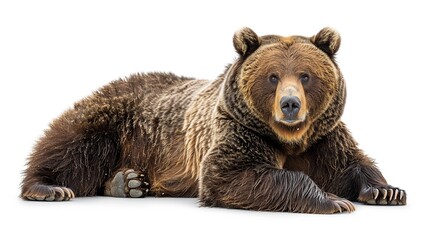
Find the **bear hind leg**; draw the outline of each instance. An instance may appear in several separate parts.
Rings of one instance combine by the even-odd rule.
[[[132,169],[121,169],[114,173],[112,177],[105,182],[104,187],[104,195],[108,196],[117,197],[124,197],[139,198],[147,196],[150,189],[150,185],[145,174],[143,172]]]
[[[110,135],[103,133],[97,133],[89,135],[71,134],[66,134],[56,128],[49,130],[36,146],[34,151],[30,157],[21,188],[21,197],[26,200],[53,201],[61,201],[68,200],[75,197],[94,196],[101,190],[106,179],[118,163],[118,152],[117,141],[114,134]]]

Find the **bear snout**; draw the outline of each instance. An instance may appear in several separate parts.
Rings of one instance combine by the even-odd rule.
[[[282,112],[285,116],[285,120],[288,122],[293,122],[296,120],[299,110],[300,112],[301,106],[301,102],[299,98],[295,96],[283,96],[280,101],[280,107]]]

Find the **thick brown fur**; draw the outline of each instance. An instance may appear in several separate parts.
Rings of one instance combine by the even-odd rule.
[[[351,201],[358,201],[369,204],[392,205],[406,205],[406,191],[389,186],[372,160],[359,149],[341,119],[346,95],[344,80],[334,58],[341,41],[339,34],[327,27],[311,38],[297,36],[285,37],[273,35],[260,37],[249,28],[244,28],[235,34],[233,43],[240,57],[215,81],[198,80],[164,73],[134,74],[127,79],[115,81],[97,91],[91,96],[76,103],[74,107],[52,122],[30,156],[22,185],[22,198],[30,200],[67,200],[74,197],[93,196],[112,192],[104,187],[113,187],[119,177],[127,173],[134,182],[147,181],[147,196],[198,197],[202,205],[259,210],[313,213],[330,213],[355,210]],[[279,102],[284,96],[299,99],[299,110],[294,119],[285,119]]]

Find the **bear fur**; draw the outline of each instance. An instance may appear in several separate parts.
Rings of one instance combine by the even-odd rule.
[[[275,35],[259,36],[249,28],[244,28],[234,34],[233,44],[240,57],[214,81],[199,80],[163,73],[136,74],[113,82],[77,103],[51,124],[30,154],[22,185],[22,198],[28,200],[68,200],[74,197],[105,195],[120,197],[167,196],[174,197],[199,197],[200,205],[207,206],[272,211],[284,211],[308,213],[331,213],[354,210],[353,201],[377,205],[406,205],[406,191],[388,185],[373,161],[360,150],[345,125],[340,119],[344,108],[346,93],[343,77],[334,58],[341,41],[339,33],[327,27],[312,37],[293,36],[285,37]]]

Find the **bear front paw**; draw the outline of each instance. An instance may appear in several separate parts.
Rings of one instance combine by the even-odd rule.
[[[333,207],[333,212],[331,213],[339,213],[347,211],[348,213],[355,211],[355,207],[354,207],[353,203],[346,199],[342,198],[330,193],[328,193],[326,197],[330,200]]]
[[[358,201],[366,204],[373,205],[406,205],[406,192],[403,190],[389,185],[382,187],[367,187],[362,190],[359,196]]]

